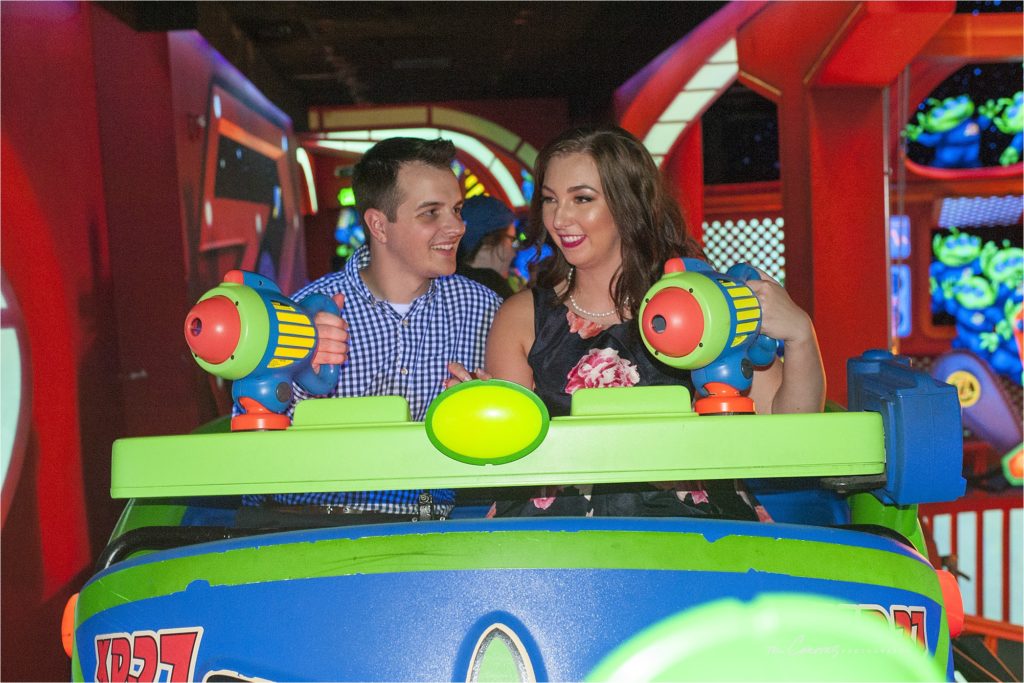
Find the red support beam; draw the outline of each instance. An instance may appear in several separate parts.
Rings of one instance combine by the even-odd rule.
[[[954,14],[921,50],[917,57],[921,59],[938,59],[953,58],[965,61],[1005,61],[1010,55],[1019,60],[1024,52],[1024,27],[1017,13],[973,14]]]
[[[888,348],[889,295],[887,245],[888,189],[887,159],[889,131],[886,127],[889,87],[952,14],[954,2],[919,3],[888,2],[772,3],[741,27],[737,37],[741,81],[778,104],[782,198],[786,228],[787,288],[794,300],[812,315],[819,336],[828,383],[828,399],[846,403],[846,360],[870,348]]]
[[[889,324],[888,209],[883,91],[873,88],[813,90],[809,99],[810,169],[808,188],[813,257],[811,270],[814,319],[827,374],[829,398],[846,404],[846,359],[858,356],[869,348],[889,348]]]

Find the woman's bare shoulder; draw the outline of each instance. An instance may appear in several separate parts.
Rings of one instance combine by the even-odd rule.
[[[524,315],[528,315],[532,320],[533,312],[533,293],[532,289],[524,289],[505,300],[499,310],[499,315],[511,316],[517,318]]]

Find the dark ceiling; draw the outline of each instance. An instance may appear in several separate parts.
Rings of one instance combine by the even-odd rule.
[[[197,29],[292,118],[299,130],[305,124],[305,109],[312,105],[376,104],[460,100],[550,97],[566,98],[571,118],[580,122],[610,117],[612,92],[663,51],[726,3],[718,2],[106,2],[98,3],[138,30]]]

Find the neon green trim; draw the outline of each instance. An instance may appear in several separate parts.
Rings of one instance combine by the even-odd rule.
[[[939,623],[939,634],[937,640],[935,652],[936,662],[940,665],[943,672],[947,671],[949,661],[952,657],[952,650],[950,646],[950,642],[948,624],[948,614],[944,604],[940,599],[939,603],[942,607]],[[946,656],[942,657],[944,652]]]
[[[617,531],[497,531],[428,533],[265,545],[176,558],[129,567],[99,578],[82,589],[78,604],[77,625],[101,611],[131,602],[179,593],[199,577],[212,586],[228,586],[296,579],[366,574],[501,569],[598,569],[744,572],[764,572],[788,576],[887,586],[918,593],[942,605],[941,590],[932,567],[913,558],[881,550],[821,542],[757,536],[728,536],[712,541],[697,533]]]
[[[128,501],[110,537],[112,541],[127,532],[139,528],[157,526],[179,526],[186,510],[186,505],[164,500],[152,501],[133,499]]]
[[[851,522],[857,524],[871,524],[891,529],[908,539],[923,557],[927,557],[928,553],[923,531],[919,522],[917,505],[899,506],[884,504],[871,493],[857,493],[849,496],[848,500],[851,511]]]
[[[1024,444],[1019,444],[1008,451],[1001,459],[1001,465],[1004,477],[1013,486],[1019,486],[1024,483],[1024,479],[1013,472],[1012,465],[1015,458],[1020,458],[1022,449],[1024,449]]]
[[[576,417],[615,416],[623,417],[629,414],[689,416],[696,416],[692,409],[690,391],[683,385],[662,385],[656,386],[599,388],[586,388],[578,390],[572,395],[571,408],[571,416]]]
[[[409,423],[410,419],[410,410],[407,402],[401,396],[368,396],[348,398],[331,398],[301,401],[296,404],[293,420],[293,428],[325,427],[335,427],[344,425]]]
[[[422,423],[354,425],[275,431],[118,439],[113,445],[111,494],[114,498],[415,489],[545,485],[709,479],[875,475],[884,472],[885,455],[881,416],[870,412],[836,414],[721,416],[638,415],[614,417],[562,417],[552,419],[545,441],[528,456],[500,465],[482,468],[447,458],[431,444]]]
[[[77,682],[86,680],[82,672],[81,665],[78,654],[77,638],[73,648],[71,667],[71,680]]]
[[[205,371],[228,380],[235,380],[246,376],[256,368],[266,351],[269,342],[270,328],[269,317],[266,304],[256,291],[247,286],[230,283],[223,283],[205,293],[199,300],[200,302],[215,296],[224,296],[234,302],[238,308],[241,324],[239,340],[235,353],[227,360],[218,364],[211,364],[193,355],[194,359]]]

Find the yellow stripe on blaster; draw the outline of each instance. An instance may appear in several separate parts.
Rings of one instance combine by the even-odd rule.
[[[277,346],[273,354],[275,358],[287,358],[300,359],[305,357],[310,353],[310,349],[302,349]]]
[[[314,339],[311,337],[299,337],[282,335],[278,337],[278,344],[292,346],[307,348],[312,348],[314,344]]]
[[[295,311],[295,308],[287,304],[275,300],[271,300],[273,307],[278,310],[289,311]]]
[[[278,329],[280,334],[304,336],[312,337],[315,333],[313,326],[281,324]]]
[[[741,323],[736,326],[736,332],[748,333],[752,332],[756,330],[758,325],[758,321],[753,321]]]
[[[738,335],[733,341],[730,346],[735,347],[739,345],[744,342],[748,335]]]
[[[744,286],[738,286],[730,288],[727,290],[731,297],[736,298],[753,296],[752,291],[748,287]]]
[[[292,313],[278,312],[276,317],[279,322],[286,323],[295,323],[307,325],[311,324],[310,319],[305,315],[298,313]]]
[[[736,316],[737,320],[743,320],[760,319],[760,310],[755,308],[748,308],[741,310],[736,310]]]
[[[734,300],[734,306],[738,309],[743,309],[757,307],[758,305],[758,300],[753,297],[748,298],[738,299]]]
[[[268,368],[272,369],[281,367],[285,367],[290,365],[294,363],[294,361],[290,360],[274,358],[268,364]]]

